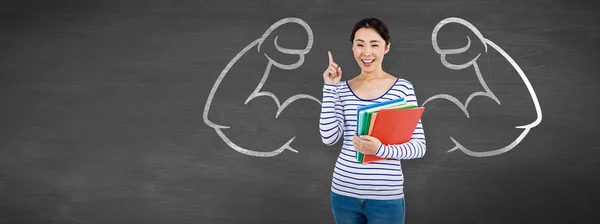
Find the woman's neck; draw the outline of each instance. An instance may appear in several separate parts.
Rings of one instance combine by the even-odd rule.
[[[388,74],[382,70],[380,69],[370,72],[368,72],[362,71],[360,75],[364,81],[370,81],[372,80],[384,78],[388,76]]]

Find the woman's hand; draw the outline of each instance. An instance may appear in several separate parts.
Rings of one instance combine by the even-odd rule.
[[[329,84],[338,85],[341,79],[342,72],[341,67],[338,66],[333,60],[331,53],[328,50],[329,61],[329,65],[328,67],[323,74],[323,76],[325,84]]]
[[[381,143],[380,140],[374,137],[366,135],[360,136],[358,136],[355,132],[353,139],[353,145],[356,150],[362,153],[367,155],[371,155],[376,153]]]

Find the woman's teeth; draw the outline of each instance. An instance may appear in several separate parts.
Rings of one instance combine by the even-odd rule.
[[[367,59],[369,60],[365,59],[361,59],[363,63],[371,63],[376,59]]]

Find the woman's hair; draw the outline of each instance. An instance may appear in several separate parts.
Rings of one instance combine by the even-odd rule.
[[[356,23],[351,34],[351,39],[350,37],[351,44],[354,40],[355,34],[360,28],[374,28],[381,37],[385,40],[387,46],[387,44],[389,44],[391,38],[390,37],[388,29],[384,22],[376,18],[365,18]]]

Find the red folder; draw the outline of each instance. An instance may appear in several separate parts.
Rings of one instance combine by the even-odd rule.
[[[411,138],[424,110],[424,107],[415,107],[417,108],[399,109],[381,109],[374,117],[370,118],[375,120],[372,125],[369,135],[380,140],[383,145],[388,145],[401,144],[410,141]],[[387,159],[373,155],[364,155],[363,164],[369,163],[375,161],[384,160]]]

